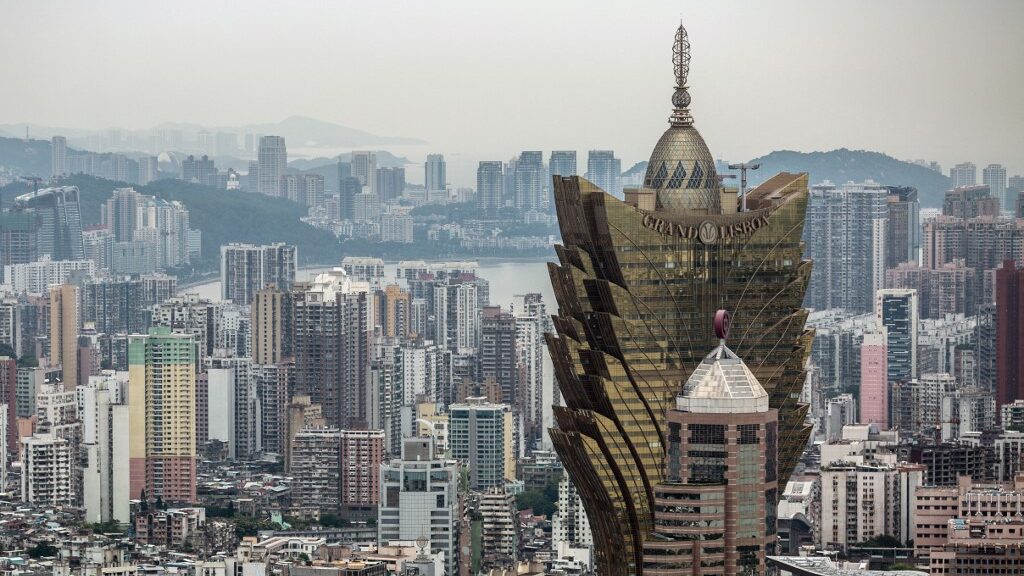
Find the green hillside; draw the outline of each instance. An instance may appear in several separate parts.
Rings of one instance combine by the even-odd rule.
[[[827,180],[840,185],[849,181],[860,182],[870,179],[884,185],[914,186],[919,191],[919,200],[922,207],[941,207],[944,193],[950,188],[950,178],[928,168],[900,160],[878,152],[858,150],[849,150],[844,148],[827,152],[814,152],[776,151],[750,162],[759,162],[763,165],[756,173],[754,184],[779,172],[808,172],[812,185]]]
[[[51,146],[49,141],[41,140],[26,140],[19,138],[8,138],[0,137],[0,167],[6,168],[19,175],[29,175],[47,178],[51,175]]]
[[[305,213],[305,208],[287,200],[233,191],[223,191],[208,187],[175,180],[160,180],[145,186],[133,186],[141,193],[166,199],[181,201],[190,211],[191,226],[202,231],[202,261],[196,264],[196,273],[207,272],[219,268],[219,246],[233,242],[261,243],[284,242],[298,246],[300,264],[328,264],[340,261],[340,245],[332,234],[298,221]],[[112,189],[131,185],[82,175],[77,175],[63,180],[61,184],[79,186],[84,226],[100,224],[100,207],[111,195]],[[2,189],[4,207],[9,205],[14,195],[25,193],[25,183],[15,183]]]

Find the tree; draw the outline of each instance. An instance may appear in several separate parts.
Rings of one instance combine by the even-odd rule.
[[[855,547],[864,548],[900,548],[904,547],[903,543],[896,537],[886,534],[881,534],[855,545]]]
[[[518,510],[532,509],[534,514],[550,517],[557,510],[558,492],[558,479],[552,479],[541,489],[535,488],[524,491],[516,496],[516,504]]]
[[[58,549],[48,542],[40,542],[28,549],[27,552],[28,556],[34,559],[45,557],[55,557],[58,553]]]

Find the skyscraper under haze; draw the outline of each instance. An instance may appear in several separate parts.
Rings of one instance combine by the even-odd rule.
[[[577,156],[575,150],[565,151],[556,151],[551,152],[549,160],[549,177],[560,176],[567,177],[577,175]]]
[[[51,172],[53,177],[59,177],[68,174],[67,159],[67,142],[65,136],[53,136],[51,140]]]
[[[546,199],[544,195],[546,173],[544,169],[542,152],[536,151],[525,151],[520,154],[515,170],[514,179],[514,200],[516,208],[522,212],[537,210]]]
[[[80,260],[85,258],[81,213],[78,188],[74,186],[63,186],[42,189],[19,196],[15,200],[15,208],[23,211],[29,209],[34,211],[36,219],[36,252],[39,257],[49,255],[52,260]]]
[[[591,150],[588,154],[586,178],[595,185],[617,198],[622,198],[621,167],[621,161],[614,156],[614,150]]]
[[[371,151],[354,151],[351,157],[351,175],[359,180],[361,185],[367,187],[369,192],[373,193],[377,193],[376,185],[377,161],[376,153]]]
[[[672,436],[668,414],[674,399],[718,342],[708,326],[717,309],[728,309],[733,313],[730,346],[767,393],[768,409],[778,410],[778,478],[787,481],[810,436],[804,421],[808,406],[798,402],[813,335],[803,327],[808,312],[801,307],[812,264],[803,260],[802,228],[808,196],[807,174],[777,174],[747,194],[747,212],[737,212],[735,195],[724,194],[716,175],[714,158],[693,124],[687,83],[690,45],[682,25],[676,32],[674,55],[676,86],[669,125],[652,152],[642,188],[626,190],[624,203],[584,178],[554,178],[554,196],[564,245],[555,247],[559,262],[549,267],[559,313],[547,342],[565,407],[555,406],[551,440],[582,499],[593,532],[597,573],[621,575],[645,573],[645,548],[655,548],[660,539],[652,534],[665,501],[659,495]],[[765,507],[746,511],[764,523],[775,508],[774,496],[765,492]],[[706,522],[724,526],[731,521],[724,507],[716,507]],[[696,436],[698,444],[726,446],[716,431]],[[701,573],[698,557],[676,556],[691,573]],[[749,534],[766,547],[773,538],[759,528]],[[767,443],[767,423],[757,422],[757,437]],[[721,495],[722,486],[711,484],[686,494],[708,491]],[[718,463],[693,462],[712,472]],[[737,574],[730,565],[718,574]]]
[[[281,196],[281,177],[286,174],[287,162],[287,151],[284,137],[278,136],[262,136],[259,141],[258,158],[258,176],[257,191],[262,194],[273,196]]]
[[[976,165],[970,162],[965,162],[956,165],[950,169],[950,178],[952,182],[952,188],[957,188],[977,185],[977,170]]]
[[[991,164],[982,170],[982,184],[989,187],[991,195],[1000,201],[1004,210],[1015,211],[1018,198],[1007,196],[1007,175],[1006,168],[998,164]]]
[[[425,167],[424,182],[427,202],[437,201],[446,196],[447,191],[446,163],[443,154],[429,154],[426,160]]]
[[[477,202],[478,208],[482,215],[489,218],[496,217],[501,209],[504,195],[504,184],[503,163],[499,161],[481,161],[477,173]]]

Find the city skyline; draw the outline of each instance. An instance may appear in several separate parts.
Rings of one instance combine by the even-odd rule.
[[[879,150],[895,157],[937,159],[945,169],[966,160],[1007,165],[1009,173],[1021,172],[1013,135],[1024,125],[1024,115],[1012,99],[1021,82],[1011,71],[1024,55],[1024,47],[1011,41],[1013,18],[1003,8],[1024,16],[1024,7],[992,2],[944,5],[941,10],[921,1],[884,6],[884,17],[853,2],[830,3],[828,11],[809,10],[810,3],[798,1],[749,6],[732,3],[672,4],[621,14],[607,5],[545,4],[546,18],[535,18],[535,11],[451,4],[460,10],[437,10],[416,6],[316,7],[290,7],[289,13],[253,10],[238,19],[250,33],[276,39],[267,43],[219,41],[217,23],[236,16],[228,6],[184,5],[174,14],[154,14],[125,3],[106,4],[140,25],[117,30],[118,43],[105,41],[104,24],[78,29],[96,7],[9,6],[11,18],[27,24],[9,32],[0,44],[27,45],[29,31],[44,25],[70,43],[85,41],[81,34],[91,34],[89,57],[108,62],[118,75],[99,73],[73,53],[38,48],[6,66],[13,91],[5,93],[1,124],[33,123],[74,128],[148,128],[164,122],[192,122],[211,127],[275,121],[302,114],[382,135],[425,139],[426,145],[383,146],[420,163],[428,153],[445,153],[453,182],[471,184],[476,160],[504,160],[513,150],[615,149],[625,168],[645,158],[649,135],[666,120],[653,90],[636,88],[661,85],[655,61],[661,47],[656,39],[675,28],[677,13],[686,19],[702,56],[693,68],[694,98],[717,103],[702,119],[709,145],[726,159],[747,159],[779,149],[810,151],[840,148]],[[31,79],[41,68],[77,88],[74,100]],[[628,52],[591,40],[595,37],[631,39]],[[950,70],[977,81],[970,89],[949,86]],[[259,84],[252,73],[257,66],[270,66],[276,82]],[[391,35],[360,31],[386,19]],[[531,66],[530,61],[564,61],[564,66]],[[192,77],[197,82],[184,91],[174,83]],[[210,74],[195,70],[194,61],[207,61]],[[201,39],[187,45],[176,41],[186,34]],[[296,92],[288,87],[299,81],[312,89]],[[369,57],[354,59],[346,56],[370,48]],[[116,84],[121,97],[109,99],[109,89]],[[296,50],[316,57],[295,61]],[[454,32],[434,37],[438,25]],[[551,124],[565,128],[552,138]],[[582,26],[559,26],[571,18]],[[801,70],[799,78],[778,70]],[[896,33],[909,28],[929,33]],[[302,143],[288,143],[299,154]]]

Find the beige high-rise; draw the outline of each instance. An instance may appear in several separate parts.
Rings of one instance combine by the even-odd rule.
[[[62,365],[64,387],[73,390],[78,384],[78,333],[79,328],[78,309],[78,290],[76,286],[68,284],[63,284],[50,289],[50,357],[51,363]]]
[[[253,349],[253,363],[259,365],[276,364],[282,360],[282,337],[284,332],[283,323],[285,317],[283,313],[284,301],[284,293],[276,287],[268,287],[258,291],[252,308]]]

